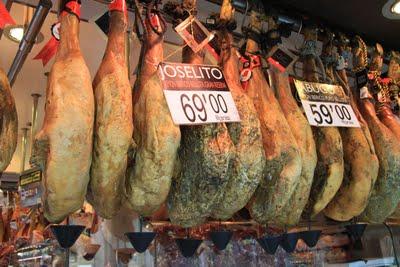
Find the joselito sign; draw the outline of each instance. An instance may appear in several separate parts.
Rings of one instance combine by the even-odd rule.
[[[239,122],[240,118],[233,99],[225,81],[222,71],[217,66],[198,65],[175,63],[161,63],[159,66],[159,75],[162,82],[165,97],[174,122],[176,124],[184,125],[193,124],[200,124],[224,122]]]
[[[294,80],[295,84],[308,120],[311,126],[326,126],[349,127],[360,127],[359,123],[353,110],[350,104],[349,99],[345,94],[341,86],[317,83],[306,82],[297,80]]]

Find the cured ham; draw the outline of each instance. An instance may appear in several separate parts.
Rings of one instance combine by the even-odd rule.
[[[260,120],[263,144],[264,149],[266,156],[266,166],[263,178],[254,196],[254,200],[250,206],[250,211],[253,218],[261,223],[274,223],[282,225],[287,225],[286,217],[282,213],[284,208],[288,203],[298,185],[302,167],[302,162],[299,148],[293,135],[291,129],[275,96],[273,91],[268,84],[259,63],[258,66],[252,69],[252,75],[244,90],[253,102]],[[249,38],[247,42],[246,51],[251,60],[249,64],[256,64],[255,60],[261,60],[254,55],[259,51],[259,46],[256,40]],[[251,23],[252,29],[255,31],[260,31],[261,23],[253,12]]]
[[[400,181],[399,177],[400,167],[400,144],[391,130],[384,125],[378,118],[372,98],[364,98],[362,100],[358,94],[358,105],[362,114],[370,129],[379,162],[379,169],[378,176],[367,205],[364,211],[360,216],[361,219],[373,223],[381,223],[395,211],[400,199]],[[357,35],[355,44],[353,57],[354,67],[361,70],[366,67],[365,57],[367,52],[365,43]],[[381,63],[382,61],[379,54],[375,52],[371,65],[371,70],[380,70]]]
[[[0,173],[4,171],[9,165],[16,148],[17,144],[18,132],[18,122],[17,111],[15,105],[14,99],[11,92],[11,88],[9,82],[5,73],[0,68],[0,145],[1,149],[0,154]]]
[[[325,69],[330,82],[334,84],[340,84],[347,93],[352,107],[362,128],[340,128],[340,133],[343,143],[344,164],[345,163],[343,182],[339,190],[335,196],[324,210],[324,214],[328,217],[337,221],[347,221],[356,216],[360,215],[365,208],[378,174],[379,163],[375,151],[373,144],[369,141],[370,137],[370,132],[356,105],[347,80],[346,72],[343,66],[337,66],[339,55],[334,52],[333,39],[333,35],[328,32],[323,49],[323,57],[325,64]],[[336,69],[340,67],[340,71]]]
[[[280,71],[275,68],[270,68],[269,73],[271,87],[274,91],[283,113],[286,119],[297,144],[302,158],[302,166],[298,184],[288,202],[282,210],[282,221],[287,225],[295,225],[299,222],[302,213],[308,201],[313,180],[314,172],[317,162],[317,155],[316,148],[311,127],[308,122],[302,110],[293,96],[289,82],[289,78],[287,74]],[[268,21],[269,31],[276,30],[275,22],[272,18]]]
[[[395,71],[395,67],[396,63],[394,58],[390,62],[388,74],[389,82],[385,82],[380,79],[376,79],[376,83],[379,83],[379,86],[382,87],[381,92],[383,98],[377,106],[378,117],[385,126],[389,128],[400,142],[400,120],[397,115],[394,114],[391,108],[390,104],[390,97],[392,93],[388,83],[393,82],[392,86],[396,87],[396,82],[399,74]],[[382,67],[382,63],[383,49],[380,54],[375,54],[381,58],[374,61],[378,64],[374,64],[370,70],[375,71],[380,73]]]
[[[316,145],[318,160],[314,175],[314,179],[310,195],[310,199],[307,205],[307,215],[314,216],[323,210],[333,198],[339,189],[342,183],[344,170],[343,149],[342,140],[339,131],[336,127],[312,127],[314,138]],[[319,79],[317,71],[317,66],[319,59],[316,53],[316,49],[317,35],[315,29],[305,29],[305,45],[303,49],[303,75],[306,81],[311,82],[319,82]]]
[[[172,223],[185,227],[191,227],[204,222],[211,214],[215,206],[224,201],[222,197],[229,178],[231,173],[230,164],[235,152],[234,147],[226,126],[223,122],[217,124],[213,124],[186,126],[181,126],[182,137],[179,152],[179,157],[181,165],[181,172],[172,182],[171,190],[169,195],[168,208],[169,217]],[[182,58],[184,63],[197,64],[203,64],[204,54],[204,50],[195,54],[190,47],[186,46],[183,49]],[[195,12],[196,6],[196,0],[184,0],[182,4],[183,9]],[[229,219],[235,211],[227,214]],[[194,35],[199,33],[193,32]]]
[[[135,85],[133,113],[134,131],[134,141],[137,147],[132,154],[127,172],[126,189],[127,203],[130,208],[142,215],[148,216],[157,211],[166,200],[169,192],[181,137],[179,126],[174,124],[165,99],[160,79],[157,73],[157,67],[163,58],[163,31],[166,30],[162,17],[157,12],[153,11],[152,3],[147,8],[148,14],[144,22],[145,28],[142,61],[140,64],[140,71],[138,79]]]
[[[220,59],[220,66],[222,67],[226,82],[231,93],[239,114],[241,121],[240,123],[231,123],[227,124],[229,135],[232,140],[235,147],[235,153],[229,175],[229,180],[224,191],[222,197],[216,206],[213,212],[214,217],[220,219],[229,219],[236,212],[243,208],[249,201],[256,190],[264,174],[266,160],[263,145],[260,121],[258,117],[256,109],[250,98],[246,95],[241,86],[239,76],[239,58],[237,55],[237,51],[233,46],[233,37],[226,27],[222,27],[219,33],[219,42],[221,50]],[[220,17],[220,24],[225,26],[232,22],[234,14],[234,10],[229,0],[224,0],[221,8]]]
[[[79,45],[79,19],[78,15],[80,6],[79,2],[72,1],[65,5],[74,12],[63,12],[61,16],[60,41],[54,64],[50,73],[46,94],[46,102],[44,123],[42,128],[35,138],[32,162],[40,166],[43,171],[43,204],[45,217],[51,222],[60,222],[67,216],[81,207],[85,197],[89,180],[89,173],[91,161],[94,114],[94,100],[90,74],[81,53]]]
[[[96,108],[94,130],[93,157],[90,174],[90,179],[87,198],[97,212],[101,217],[110,219],[118,212],[122,204],[123,192],[123,188],[125,184],[125,176],[127,164],[127,157],[128,151],[132,144],[133,123],[132,118],[132,96],[125,51],[127,20],[125,0],[118,0],[110,4],[110,27],[108,35],[108,42],[105,55],[93,83]]]

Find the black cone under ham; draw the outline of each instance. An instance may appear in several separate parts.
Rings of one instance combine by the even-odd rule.
[[[224,250],[228,244],[232,237],[233,233],[229,231],[214,231],[210,233],[210,235],[211,239],[216,247],[219,249],[217,250]]]
[[[269,254],[274,255],[279,245],[281,244],[282,240],[282,236],[267,236],[265,237],[264,237],[257,239],[257,241],[262,248],[263,248],[265,252]]]
[[[366,228],[367,224],[352,224],[350,225],[346,225],[345,227],[347,230],[349,234],[355,241],[360,240]]]
[[[292,253],[296,249],[296,245],[299,238],[299,234],[297,233],[287,233],[282,236],[282,240],[281,245],[284,250],[289,253]]]
[[[150,244],[152,242],[156,235],[156,233],[152,232],[133,232],[129,233],[125,233],[125,235],[126,235],[137,252],[142,253],[146,251]]]
[[[74,245],[74,244],[81,234],[85,228],[85,226],[79,225],[52,225],[51,228],[52,231],[61,247],[65,249],[67,249]]]
[[[202,242],[202,240],[194,239],[176,239],[176,242],[178,246],[180,251],[184,257],[188,258],[193,256],[198,248]]]
[[[303,240],[307,245],[309,247],[314,247],[317,243],[321,234],[321,231],[317,230],[313,230],[315,231],[308,231],[300,232],[299,234],[299,238]]]

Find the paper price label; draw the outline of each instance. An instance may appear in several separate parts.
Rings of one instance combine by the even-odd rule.
[[[350,104],[343,104],[324,102],[315,102],[304,100],[303,99],[302,104],[306,113],[307,118],[311,126],[328,126],[351,127],[360,127],[353,110]]]
[[[174,123],[179,125],[198,124],[216,123],[223,122],[239,122],[240,118],[232,96],[227,86],[222,72],[217,66],[197,65],[174,63],[161,63],[159,67],[159,75],[162,82],[165,97]]]
[[[350,104],[349,99],[345,94],[343,90],[340,86],[334,85],[315,83],[311,83],[295,80],[295,85],[301,100],[305,113],[310,125],[322,127],[330,126],[335,127],[360,127],[358,120]]]
[[[230,92],[212,91],[175,91],[165,90],[164,93],[175,124],[199,124],[210,123],[227,122],[240,121],[235,104]]]
[[[41,170],[37,168],[34,168],[29,170],[25,171],[20,175],[20,179],[19,183],[20,187],[19,193],[21,198],[21,203],[20,203],[22,207],[28,207],[36,205],[40,203],[40,199],[42,194],[41,180],[42,176],[41,174]]]

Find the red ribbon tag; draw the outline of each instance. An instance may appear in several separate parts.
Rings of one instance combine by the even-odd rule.
[[[158,30],[158,29],[160,26],[160,22],[158,17],[157,14],[151,13],[150,16],[150,22],[153,27]]]
[[[375,76],[373,75],[375,74],[369,73],[368,74],[368,78],[369,80],[373,80]]]
[[[243,67],[240,73],[240,80],[242,85],[242,89],[247,90],[249,80],[251,79],[253,70],[254,68],[262,66],[261,65],[261,60],[259,56],[257,55],[251,55],[249,60],[244,57],[240,57],[240,61],[243,63]]]
[[[128,16],[126,2],[125,0],[115,0],[109,4],[109,11],[120,11],[124,13],[125,17],[126,20]]]
[[[65,8],[61,15],[61,16],[65,16],[66,14],[71,13],[75,15],[76,15],[79,19],[81,15],[80,8],[81,10],[81,5],[76,1],[71,1],[67,3],[66,2]]]
[[[381,79],[381,82],[387,85],[391,82],[391,78],[385,78]]]
[[[38,54],[32,59],[37,60],[42,60],[42,63],[44,67],[56,53],[58,48],[59,42],[53,35],[51,38]]]
[[[54,33],[52,32],[52,37],[51,38],[41,50],[33,59],[36,60],[42,60],[42,62],[43,66],[47,66],[46,65],[56,53],[58,49],[59,43],[59,42],[54,35]],[[71,13],[75,15],[79,18],[80,18],[80,5],[78,2],[74,1],[69,1],[65,6],[65,10],[61,13],[61,17],[66,16],[66,15]],[[54,25],[53,24],[52,29],[52,30],[53,31]]]
[[[0,1],[0,29],[3,29],[7,24],[14,25],[16,24],[12,17],[10,15],[8,11],[4,5],[2,1]]]

